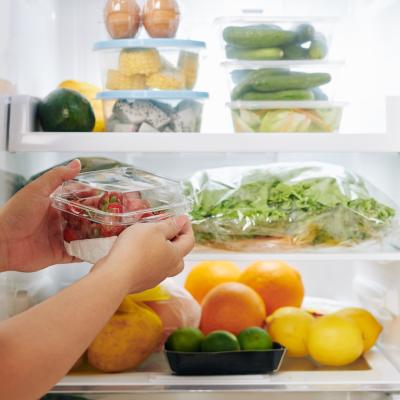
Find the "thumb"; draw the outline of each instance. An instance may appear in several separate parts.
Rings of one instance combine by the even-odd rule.
[[[81,168],[81,164],[79,159],[75,159],[66,166],[62,166],[54,168],[44,174],[29,185],[29,189],[42,196],[49,197],[64,181],[72,179],[79,173]]]
[[[158,223],[158,227],[162,232],[165,235],[166,239],[171,240],[175,238],[181,231],[188,221],[188,217],[184,215],[168,219],[160,222]]]

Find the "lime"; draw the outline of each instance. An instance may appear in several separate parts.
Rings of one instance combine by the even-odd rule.
[[[269,334],[263,329],[259,327],[250,327],[245,329],[239,333],[238,338],[240,344],[241,350],[267,350],[272,349],[273,345],[272,340]]]
[[[169,336],[165,346],[167,350],[182,352],[195,352],[200,351],[202,341],[204,340],[204,336],[202,332],[198,329],[194,328],[181,328],[176,330]]]
[[[240,350],[240,346],[236,336],[231,333],[226,331],[221,330],[219,331],[215,331],[210,333],[203,341],[201,345],[201,352],[214,352],[235,351]]]

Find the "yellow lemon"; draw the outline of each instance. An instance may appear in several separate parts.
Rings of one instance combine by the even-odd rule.
[[[288,356],[293,357],[304,357],[308,355],[307,342],[310,327],[314,320],[314,318],[306,311],[302,309],[294,307],[282,307],[267,318],[267,329],[273,341],[279,343],[287,348]]]
[[[364,343],[364,352],[366,352],[373,347],[379,336],[382,330],[382,326],[370,312],[364,309],[355,307],[349,307],[340,310],[334,314],[344,317],[349,318],[356,323],[359,329],[361,330]]]
[[[330,314],[317,319],[311,324],[307,344],[309,353],[312,358],[321,364],[331,366],[342,366],[350,364],[360,357],[364,349],[364,345],[361,331],[358,327],[356,323],[349,319],[336,314]]]

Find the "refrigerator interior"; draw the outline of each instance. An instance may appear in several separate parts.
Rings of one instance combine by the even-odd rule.
[[[111,396],[115,400],[133,398],[123,392],[131,390],[142,392],[137,398],[156,400],[203,398],[202,390],[207,392],[207,398],[218,400],[226,396],[227,390],[231,399],[241,399],[245,396],[255,400],[264,398],[262,391],[281,392],[267,395],[272,399],[355,399],[378,400],[397,397],[394,393],[400,391],[400,252],[394,249],[387,251],[369,249],[360,253],[345,252],[334,254],[262,254],[195,252],[187,258],[185,271],[176,280],[182,284],[191,266],[202,260],[224,258],[233,260],[243,267],[258,259],[284,258],[301,272],[306,288],[307,304],[334,308],[343,305],[360,305],[374,312],[384,326],[378,347],[354,370],[310,370],[310,365],[286,365],[281,373],[269,376],[187,378],[171,376],[160,356],[154,356],[136,372],[114,375],[90,373],[81,375],[72,374],[63,379],[54,391],[74,392],[121,392]],[[308,15],[340,16],[341,20],[333,46],[332,57],[336,60],[346,59],[339,88],[341,97],[348,102],[342,126],[343,134],[386,134],[389,130],[396,134],[397,112],[391,112],[395,122],[389,124],[386,113],[387,96],[400,96],[400,82],[398,75],[400,56],[395,50],[400,32],[400,3],[395,0],[283,0],[180,1],[183,16],[179,36],[207,41],[207,51],[199,87],[211,93],[203,120],[203,131],[207,133],[224,133],[232,131],[230,116],[225,106],[227,87],[220,65],[220,49],[216,30],[211,26],[215,17],[245,14],[299,16]],[[100,85],[98,58],[92,50],[93,42],[107,38],[102,21],[103,0],[2,0],[0,8],[0,78],[8,81],[17,88],[18,93],[42,98],[65,79],[77,79]],[[22,175],[26,178],[59,162],[78,156],[107,156],[177,179],[183,179],[199,169],[231,165],[252,165],[290,161],[319,161],[339,164],[360,174],[399,205],[400,195],[397,173],[400,169],[400,156],[395,152],[357,152],[318,150],[318,146],[307,152],[283,151],[182,152],[158,150],[138,152],[133,149],[109,153],[104,145],[82,152],[59,152],[50,141],[45,152],[0,152],[0,170]],[[87,273],[91,267],[86,264],[58,266],[28,276],[16,272],[0,275],[1,300],[0,318],[7,318],[43,300]],[[0,126],[0,149],[5,150],[5,137]],[[108,399],[106,394],[86,395],[91,399]],[[72,141],[64,136],[61,147]],[[6,105],[0,104],[0,121]],[[354,149],[360,144],[352,135]],[[328,389],[330,394],[319,392]],[[34,149],[40,149],[41,142]]]

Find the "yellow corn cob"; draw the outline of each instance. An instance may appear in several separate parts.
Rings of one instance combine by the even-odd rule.
[[[136,49],[122,50],[120,54],[119,65],[119,69],[122,74],[129,76],[138,74],[145,75],[149,75],[158,72],[161,68],[161,59],[159,54],[157,50],[150,48],[149,49],[145,48],[146,49]]]
[[[141,90],[145,89],[145,76],[137,74],[131,76],[127,76],[123,74],[117,70],[108,70],[106,88],[110,90]]]
[[[185,81],[184,77],[180,72],[176,71],[163,71],[151,75],[147,77],[146,82],[147,87],[154,89],[167,90],[179,90],[185,88]]]
[[[197,53],[188,52],[184,51],[181,51],[179,56],[178,67],[180,71],[181,71],[185,78],[185,85],[186,89],[193,89],[196,83],[197,79],[199,64],[199,57]]]

